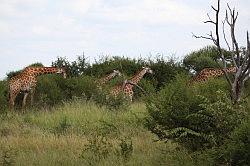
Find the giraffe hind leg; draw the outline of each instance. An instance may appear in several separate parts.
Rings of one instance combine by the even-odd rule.
[[[22,110],[23,112],[26,105],[26,102],[28,94],[26,91],[24,94],[22,105]]]
[[[34,101],[34,99],[35,89],[31,89],[30,100],[31,98],[31,105],[33,105]]]

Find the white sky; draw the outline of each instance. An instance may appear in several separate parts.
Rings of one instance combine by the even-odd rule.
[[[175,54],[175,56],[181,58],[192,51],[211,43],[210,41],[199,40],[192,37],[192,31],[196,34],[207,34],[213,26],[201,23],[207,19],[206,13],[214,14],[210,6],[218,0],[111,0],[7,0],[0,0],[0,79],[4,78],[7,72],[20,69],[32,63],[39,62],[49,66],[59,56],[67,57],[69,60],[73,60],[84,51],[86,56],[91,60],[97,58],[101,55],[107,55],[135,57],[146,57],[150,54],[154,55],[158,53],[168,56]],[[239,12],[239,17],[237,27],[237,35],[241,46],[245,44],[245,35],[247,30],[250,30],[250,0],[222,0],[223,6],[221,11],[225,12],[225,1],[236,7]]]

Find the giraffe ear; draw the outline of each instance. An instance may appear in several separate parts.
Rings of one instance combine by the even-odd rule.
[[[147,68],[143,66],[142,68],[144,69]]]

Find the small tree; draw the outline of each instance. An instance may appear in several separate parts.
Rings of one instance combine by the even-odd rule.
[[[219,62],[218,64],[223,71],[228,82],[231,88],[231,94],[233,102],[236,103],[239,101],[242,95],[244,84],[249,78],[250,76],[250,45],[248,31],[247,34],[247,47],[245,48],[240,48],[236,39],[235,32],[235,27],[238,16],[238,12],[236,12],[235,8],[232,9],[227,3],[227,7],[226,14],[224,21],[223,19],[222,24],[219,24],[220,6],[220,0],[218,0],[217,3],[217,8],[211,5],[212,9],[216,12],[215,20],[212,20],[208,13],[207,15],[209,19],[203,23],[209,23],[214,25],[215,27],[215,36],[212,31],[206,36],[199,36],[193,35],[194,37],[199,38],[207,39],[213,41],[213,42],[217,48],[218,54],[220,58],[219,60],[222,62],[223,66],[219,65]],[[227,68],[228,61],[226,60],[221,44],[219,29],[220,29],[221,25],[222,25],[223,32],[223,36],[228,48],[228,50],[231,54],[230,62],[236,67],[236,72],[234,78],[230,78],[228,74],[225,69]],[[229,26],[230,30],[231,42],[231,47],[226,37],[225,30],[225,24]]]

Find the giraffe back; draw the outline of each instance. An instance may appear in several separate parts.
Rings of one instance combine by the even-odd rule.
[[[204,69],[191,79],[190,83],[189,84],[195,83],[198,82],[204,82],[208,80],[210,78],[218,77],[224,75],[224,71],[228,73],[235,73],[236,71],[236,67],[228,67],[230,68],[222,69],[210,68],[206,68]]]

